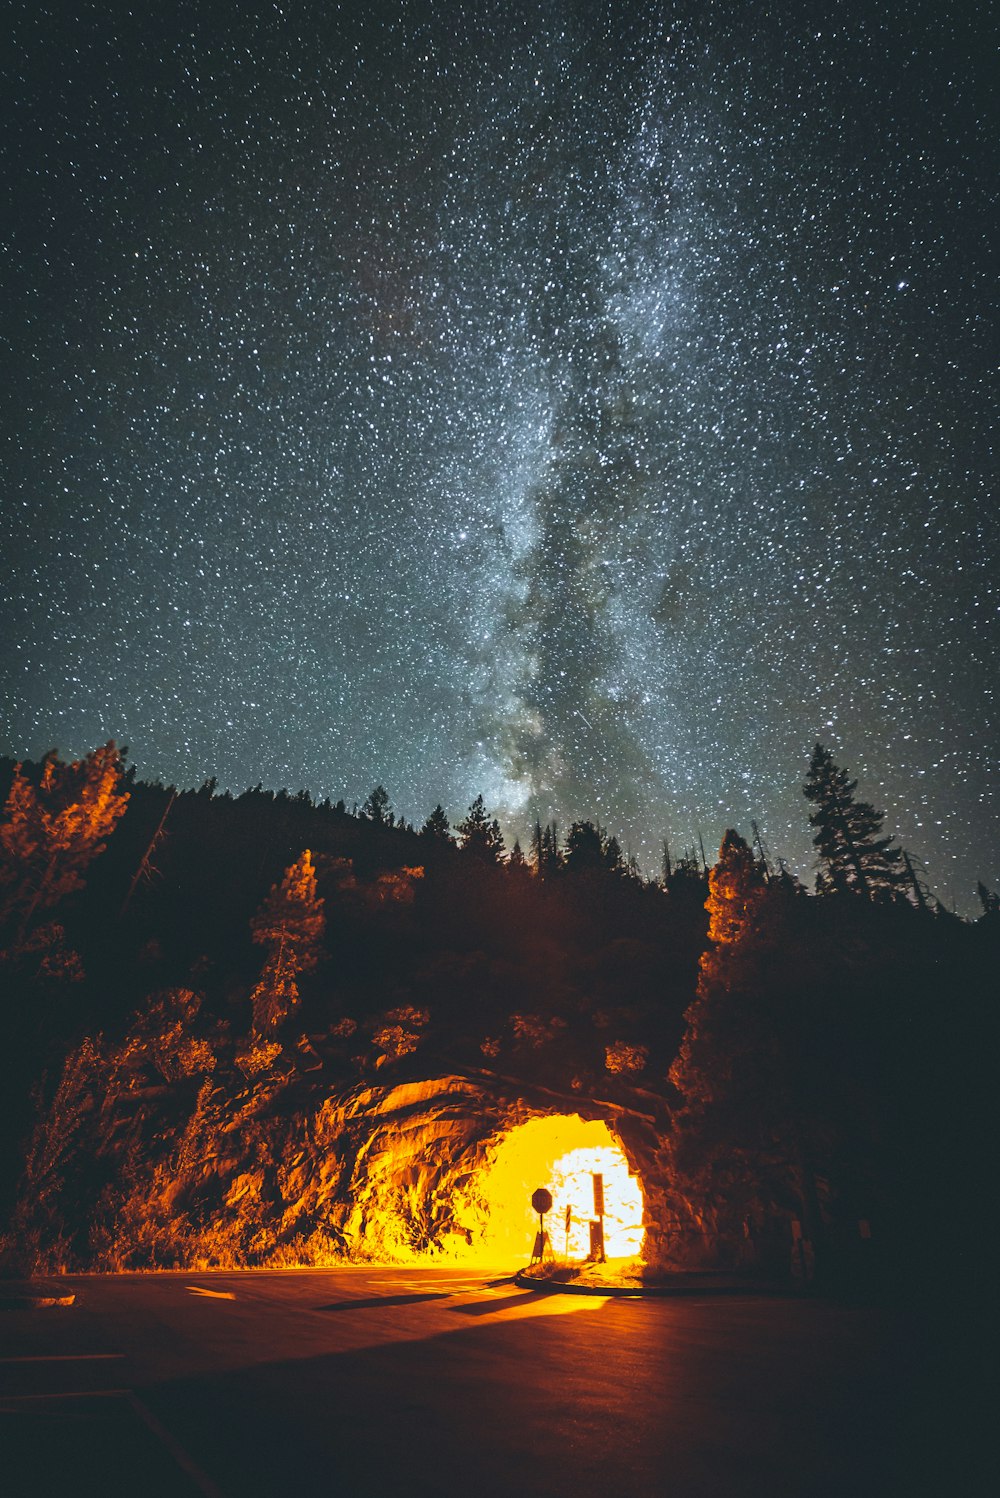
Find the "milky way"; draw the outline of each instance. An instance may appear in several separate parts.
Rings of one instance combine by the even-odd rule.
[[[313,6],[233,7],[233,29],[217,29],[208,5],[24,7],[5,82],[5,171],[14,211],[4,233],[2,330],[13,380],[5,415],[3,743],[7,753],[80,752],[112,735],[128,743],[143,776],[240,788],[257,781],[360,802],[377,781],[418,824],[439,799],[456,820],[479,791],[513,837],[536,819],[595,817],[655,873],[664,835],[676,850],[757,819],[772,850],[808,878],[813,865],[801,781],[817,738],[852,770],[943,897],[971,911],[975,878],[1000,883],[1000,838],[995,801],[998,518],[989,437],[996,410],[992,52],[986,23],[915,6],[647,7],[469,5]]]

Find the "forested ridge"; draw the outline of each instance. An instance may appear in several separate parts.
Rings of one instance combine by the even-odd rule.
[[[691,1224],[720,1251],[779,1216],[795,1219],[832,1264],[849,1257],[859,1224],[875,1226],[896,1257],[968,1234],[977,1142],[985,1130],[1000,937],[1000,900],[983,887],[981,920],[967,923],[944,910],[881,828],[881,817],[820,745],[807,771],[803,811],[814,827],[819,872],[813,893],[732,831],[710,870],[689,854],[647,881],[595,823],[536,829],[529,852],[505,849],[499,827],[479,797],[454,831],[439,806],[419,830],[396,818],[382,786],[357,810],[258,787],[239,796],[141,783],[112,743],[76,764],[0,765],[0,977],[4,992],[2,1208],[8,1264],[35,1267],[304,1262],[347,1251],[324,1208],[291,1200],[303,1129],[330,1095],[367,1083],[458,1074],[550,1089],[565,1098],[600,1098],[655,1119],[664,1169]],[[226,1133],[230,1174],[199,1165]],[[252,1203],[232,1183],[253,1175]]]

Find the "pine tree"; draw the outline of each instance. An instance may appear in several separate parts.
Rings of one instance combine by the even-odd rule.
[[[757,943],[768,940],[762,913],[767,891],[751,849],[738,833],[728,829],[722,841],[717,864],[709,872],[706,906],[709,915],[708,946],[701,958],[696,999],[684,1015],[689,1027],[670,1072],[670,1079],[687,1097],[706,1097],[712,1086],[712,1060],[703,1053],[707,1037],[713,1037],[719,1005],[717,995],[728,993],[746,978],[749,954]],[[723,1015],[728,1006],[723,1002]]]
[[[442,807],[438,804],[427,818],[421,830],[421,835],[440,842],[453,842],[449,821]]]
[[[393,826],[395,819],[391,808],[389,794],[382,785],[377,785],[370,793],[362,808],[363,815],[374,824],[380,826]]]
[[[469,808],[467,816],[457,829],[462,839],[462,850],[469,853],[487,863],[498,864],[504,852],[504,842],[498,820],[490,818],[485,808],[482,795],[478,795]]]
[[[599,869],[604,866],[604,841],[599,829],[591,821],[573,822],[566,839],[564,858],[565,868],[572,873]]]
[[[673,874],[673,865],[670,852],[669,841],[664,838],[663,845],[662,884],[665,889],[669,889]]]
[[[884,817],[870,803],[855,800],[856,781],[834,763],[830,752],[817,743],[804,788],[805,796],[816,808],[808,820],[817,832],[813,840],[823,864],[822,887],[837,892],[848,891],[874,898],[892,893],[899,888],[902,873],[900,850],[892,846],[892,837],[880,837]]]
[[[562,869],[564,862],[562,853],[560,849],[557,823],[553,822],[547,824],[543,832],[542,849],[542,873],[546,877],[556,874]]]
[[[325,923],[322,899],[317,896],[316,877],[309,850],[305,850],[299,859],[287,869],[281,882],[273,887],[250,924],[254,941],[266,947],[267,953],[261,976],[251,995],[254,1030],[259,1034],[273,1032],[299,1003],[298,976],[315,968],[320,960]]]
[[[123,761],[113,740],[69,766],[58,759],[55,750],[45,756],[37,788],[17,764],[0,829],[0,926],[12,927],[17,941],[23,940],[34,919],[83,887],[85,873],[93,859],[105,849],[107,839],[124,812],[129,798],[123,787]]]
[[[1000,915],[1000,894],[991,890],[981,881],[977,881],[977,893],[982,909],[984,917],[992,921]]]
[[[730,1238],[746,1211],[774,1202],[794,1202],[806,1238],[814,1245],[821,1230],[809,1149],[809,1129],[802,1098],[811,1094],[801,1075],[799,1016],[801,1005],[799,958],[787,924],[789,897],[777,882],[767,883],[750,847],[737,833],[728,830],[709,878],[709,944],[701,959],[696,997],[685,1013],[686,1031],[668,1076],[683,1098],[674,1113],[669,1146],[676,1177],[690,1198],[727,1221]]]

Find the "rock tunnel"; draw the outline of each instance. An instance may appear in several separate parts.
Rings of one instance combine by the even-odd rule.
[[[582,1262],[591,1251],[590,1228],[596,1214],[594,1176],[599,1176],[604,1249],[607,1257],[634,1258],[641,1253],[644,1237],[642,1192],[619,1142],[603,1120],[562,1113],[541,1115],[517,1125],[491,1140],[468,1186],[457,1194],[456,1231],[447,1251],[460,1261],[493,1264],[520,1261],[531,1248],[539,1222],[531,1206],[531,1196],[537,1187],[548,1188],[553,1200],[545,1226],[554,1255]]]
[[[340,1231],[352,1256],[384,1261],[449,1262],[503,1267],[525,1263],[530,1256],[538,1222],[530,1197],[537,1187],[547,1187],[554,1200],[545,1224],[555,1256],[582,1261],[590,1249],[590,1222],[595,1219],[594,1174],[602,1177],[604,1246],[607,1257],[632,1258],[643,1255],[649,1221],[639,1162],[617,1121],[591,1100],[544,1101],[477,1085],[464,1078],[448,1077],[386,1089],[362,1089],[331,1112],[320,1124],[341,1159],[336,1194]]]

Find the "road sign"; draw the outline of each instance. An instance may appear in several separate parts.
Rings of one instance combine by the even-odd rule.
[[[605,1209],[604,1204],[603,1173],[593,1173],[594,1212],[596,1217],[603,1217]]]
[[[531,1203],[534,1210],[541,1215],[546,1213],[551,1210],[553,1201],[551,1193],[546,1188],[539,1188],[534,1193],[531,1199]]]

